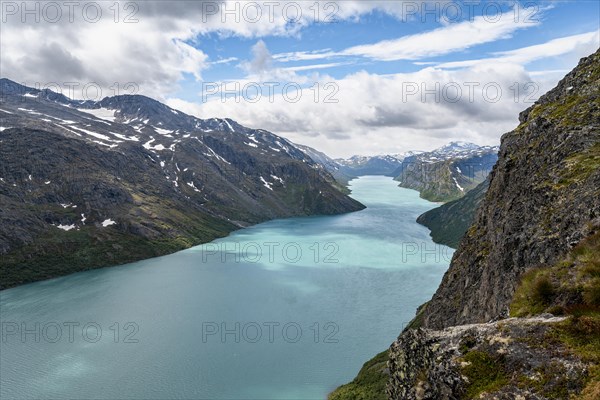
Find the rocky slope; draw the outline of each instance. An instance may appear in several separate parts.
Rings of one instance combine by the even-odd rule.
[[[354,174],[353,171],[342,164],[323,153],[311,147],[303,145],[296,144],[294,145],[332,175],[339,184],[340,191],[349,192],[347,185],[349,181],[357,177],[359,175]]]
[[[461,197],[485,180],[496,161],[498,148],[491,146],[479,146],[471,143],[459,142],[452,143],[430,152],[415,155],[405,158],[400,166],[393,174],[401,187],[412,189],[419,191],[422,198],[432,201],[445,202],[457,199]]]
[[[368,373],[369,379],[347,385],[332,394],[332,399],[350,399],[357,392],[361,398],[381,398],[381,381],[387,381],[387,397],[391,399],[576,399],[593,400],[600,398],[600,49],[595,54],[583,59],[558,85],[520,115],[520,126],[503,136],[498,162],[491,173],[489,188],[473,222],[454,255],[449,269],[431,301],[420,307],[416,317],[390,348],[387,364],[367,362],[359,375]]]
[[[592,233],[592,226],[600,215],[600,52],[585,59],[552,90],[540,98],[535,105],[521,113],[519,127],[503,136],[498,163],[493,169],[489,188],[474,223],[465,236],[454,256],[450,268],[424,314],[424,325],[431,328],[441,328],[458,324],[483,322],[507,315],[508,307],[522,274],[532,268],[552,264],[565,255],[583,239]]]
[[[47,90],[39,91],[2,78],[0,82],[0,252],[0,288],[52,277],[85,269],[122,263],[167,253],[214,239],[241,227],[278,217],[319,214],[333,214],[358,210],[365,207],[340,192],[334,179],[327,171],[288,141],[264,130],[246,128],[228,119],[202,120],[182,113],[145,96],[115,96],[97,102],[72,100]]]
[[[561,334],[569,328],[565,317],[544,316],[532,318],[513,318],[489,324],[478,324],[450,327],[440,331],[429,331],[421,328],[407,331],[390,347],[388,398],[408,400],[415,399],[539,399],[552,398],[565,399],[581,393],[585,386],[592,365],[571,352],[569,348],[558,340],[551,340],[553,336]]]
[[[487,191],[489,184],[489,176],[486,180],[468,192],[462,197],[444,204],[439,207],[428,211],[418,217],[417,222],[427,227],[431,230],[430,234],[434,242],[446,245],[456,249],[464,235],[472,223],[476,212],[483,200]]]

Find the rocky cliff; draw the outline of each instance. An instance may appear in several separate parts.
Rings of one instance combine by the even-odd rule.
[[[419,191],[421,197],[430,201],[441,202],[446,202],[458,199],[476,187],[486,179],[497,160],[498,147],[489,146],[478,146],[471,143],[453,142],[448,145],[430,152],[413,155],[404,159],[399,167],[393,174],[401,187],[412,189]]]
[[[600,51],[586,58],[553,89],[520,115],[520,126],[503,136],[498,161],[491,174],[490,186],[474,222],[463,239],[439,288],[424,311],[424,326],[437,329],[459,324],[483,322],[508,315],[508,307],[522,274],[532,268],[552,264],[565,255],[578,243],[593,232],[592,225],[600,216]]]

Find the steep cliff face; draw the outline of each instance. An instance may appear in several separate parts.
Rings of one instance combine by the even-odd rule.
[[[586,58],[553,89],[520,115],[520,125],[513,131],[503,136],[498,162],[492,171],[490,186],[473,224],[464,237],[440,286],[423,312],[423,326],[438,329],[460,324],[484,322],[507,315],[509,305],[522,274],[533,268],[551,265],[564,256],[583,239],[592,234],[600,214],[600,51]]]

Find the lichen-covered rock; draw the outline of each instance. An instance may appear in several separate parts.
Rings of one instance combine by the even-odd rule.
[[[387,391],[388,397],[394,399],[437,399],[441,396],[451,399],[459,398],[453,394],[460,392],[462,382],[453,359],[456,353],[441,348],[439,339],[424,329],[408,330],[395,341],[390,348],[390,359],[388,363],[391,375]]]
[[[390,358],[388,363],[390,376],[386,391],[389,399],[414,400],[434,399],[438,400],[474,398],[485,399],[529,399],[566,398],[581,391],[585,385],[589,365],[571,353],[561,343],[547,341],[556,323],[561,323],[566,318],[545,315],[526,319],[512,318],[487,324],[477,324],[457,326],[438,331],[423,329],[407,330],[390,346]]]

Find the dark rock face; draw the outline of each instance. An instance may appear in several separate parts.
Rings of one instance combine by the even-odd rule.
[[[446,245],[453,248],[457,248],[460,242],[470,226],[471,226],[477,210],[482,202],[489,186],[489,175],[486,180],[468,192],[461,198],[444,204],[441,206],[426,212],[417,218],[417,222],[427,227],[431,230],[430,234],[434,242]]]
[[[319,214],[334,214],[359,210],[365,207],[341,192],[331,174],[285,139],[266,131],[246,128],[230,120],[203,120],[181,113],[145,96],[118,96],[97,102],[78,102],[52,92],[28,88],[4,79],[0,83],[0,231],[0,289],[24,283],[96,267],[114,265],[168,253],[220,237],[238,228],[275,218]]]
[[[600,51],[586,58],[553,89],[520,115],[521,123],[517,129],[503,136],[498,162],[492,171],[490,186],[473,224],[463,239],[439,288],[424,311],[424,327],[436,329],[462,324],[483,322],[505,316],[521,274],[529,269],[554,263],[591,232],[593,221],[600,217]]]

